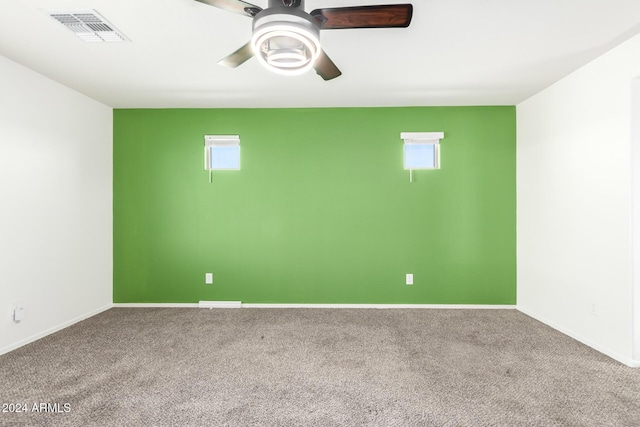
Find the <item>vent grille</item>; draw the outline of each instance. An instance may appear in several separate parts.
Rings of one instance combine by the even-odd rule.
[[[62,12],[50,13],[50,16],[73,32],[81,39],[88,42],[119,42],[128,41],[127,37],[119,31],[110,23],[96,12],[92,10],[91,11],[71,12]]]

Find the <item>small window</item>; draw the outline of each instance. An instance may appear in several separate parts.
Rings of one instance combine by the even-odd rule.
[[[240,170],[240,140],[238,135],[205,135],[205,170]]]
[[[412,183],[413,174],[413,170],[430,169],[440,169],[440,141],[444,136],[444,132],[402,132],[401,137],[404,141],[404,169],[410,171],[410,180]]]
[[[439,150],[438,148],[439,144],[433,143],[413,142],[404,144],[404,170],[413,169],[435,169],[439,168]]]

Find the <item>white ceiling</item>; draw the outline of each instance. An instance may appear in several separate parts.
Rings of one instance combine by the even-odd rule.
[[[306,0],[306,10],[331,7],[413,2],[413,21],[407,29],[326,30],[321,33],[322,46],[344,75],[326,83],[312,71],[302,76],[288,77],[273,74],[262,68],[254,58],[236,69],[220,67],[216,62],[248,41],[251,34],[251,20],[192,0],[0,0],[0,54],[114,108],[366,106],[459,105],[515,105],[628,38],[640,32],[640,0]],[[49,11],[94,9],[131,39],[126,43],[86,43],[48,16]],[[254,4],[265,8],[268,0],[254,0]]]

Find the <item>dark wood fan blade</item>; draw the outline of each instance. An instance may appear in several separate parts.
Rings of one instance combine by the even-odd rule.
[[[241,0],[196,0],[196,1],[212,6],[231,12],[241,14],[249,17],[253,17],[263,9],[259,7]]]
[[[236,51],[219,61],[217,64],[232,68],[235,68],[242,64],[254,56],[253,50],[249,42]]]
[[[404,27],[408,27],[412,19],[413,8],[411,4],[397,4],[393,5],[381,5],[350,7],[317,9],[310,13],[319,21],[321,29],[375,28]]]
[[[333,79],[340,76],[342,73],[324,51],[322,50],[314,65],[314,68],[318,75],[320,75],[325,81]]]

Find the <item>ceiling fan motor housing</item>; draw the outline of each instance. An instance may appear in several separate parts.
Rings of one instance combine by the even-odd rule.
[[[312,68],[315,61],[321,53],[320,40],[319,34],[320,30],[318,21],[303,10],[303,0],[292,0],[296,7],[282,6],[290,0],[270,0],[268,8],[261,11],[253,19],[253,34],[251,42],[255,55],[264,66],[276,72],[290,75],[303,73]],[[271,3],[277,4],[272,8]]]
[[[302,10],[304,10],[304,1],[306,0],[269,0],[268,3],[268,8],[279,7],[296,8]]]

